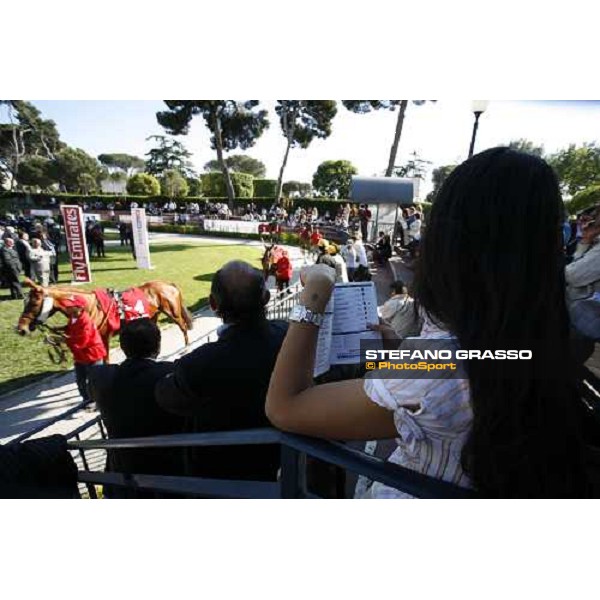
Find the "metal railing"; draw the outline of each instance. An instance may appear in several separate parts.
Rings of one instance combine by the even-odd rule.
[[[70,441],[69,448],[79,451],[154,448],[170,448],[281,444],[281,467],[278,481],[245,481],[188,477],[89,471],[85,469],[78,472],[79,481],[88,485],[109,485],[138,490],[148,490],[208,498],[320,498],[307,487],[307,457],[311,457],[331,465],[381,483],[418,498],[475,498],[473,491],[432,478],[353,449],[339,442],[328,441],[287,433],[274,429],[265,428],[248,430],[175,435],[125,439]]]
[[[301,288],[299,283],[289,288],[290,292],[289,294],[285,291],[279,294],[272,299],[267,306],[267,319],[287,319],[293,306],[298,303]],[[16,444],[39,434],[61,421],[85,409],[92,401],[82,401],[67,410],[45,421],[28,431],[12,439],[8,444]],[[187,346],[162,357],[161,360],[174,360],[194,350],[203,344],[214,341],[218,338],[217,332],[219,327],[217,327],[207,332]]]

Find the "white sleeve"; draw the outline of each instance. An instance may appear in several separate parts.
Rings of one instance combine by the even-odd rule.
[[[376,404],[391,411],[395,411],[404,406],[412,406],[421,404],[425,394],[426,389],[431,388],[431,381],[420,379],[385,379],[366,376],[364,380],[364,390],[367,396]]]

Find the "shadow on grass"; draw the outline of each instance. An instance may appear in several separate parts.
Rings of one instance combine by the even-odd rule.
[[[93,270],[96,272],[107,272],[118,271],[133,270],[137,270],[137,267],[133,266],[122,266],[124,267],[120,267],[106,268],[98,267]]]
[[[193,277],[195,281],[206,282],[212,282],[216,272],[212,272],[214,273],[209,273],[197,275]]]
[[[186,307],[193,313],[205,308],[208,307],[208,296],[205,296],[200,298],[193,304]]]

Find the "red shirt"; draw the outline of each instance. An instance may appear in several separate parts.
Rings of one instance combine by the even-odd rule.
[[[88,313],[84,311],[77,317],[71,317],[65,331],[67,337],[66,343],[72,353],[75,362],[83,364],[91,364],[105,358],[107,353],[103,341],[95,324]]]
[[[316,246],[322,238],[322,236],[320,233],[316,232],[314,232],[311,236],[311,244]]]
[[[287,256],[283,256],[276,262],[276,275],[277,279],[289,281],[291,279],[292,275],[293,268],[291,262]]]

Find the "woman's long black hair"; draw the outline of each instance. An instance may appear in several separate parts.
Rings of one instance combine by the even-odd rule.
[[[472,429],[463,451],[462,464],[477,490],[483,497],[580,497],[588,495],[580,419],[580,402],[570,356],[561,233],[563,206],[556,178],[551,168],[542,159],[505,148],[494,148],[478,154],[457,167],[445,181],[434,202],[427,225],[414,288],[419,304],[433,320],[454,333],[462,349],[532,349],[533,360],[505,361],[469,361],[467,367],[474,417]]]

